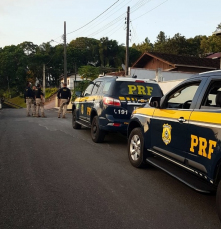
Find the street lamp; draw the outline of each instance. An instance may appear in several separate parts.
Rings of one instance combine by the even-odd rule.
[[[220,36],[221,36],[221,29],[218,30],[213,33],[213,35]],[[220,70],[221,68],[221,50],[220,52]]]

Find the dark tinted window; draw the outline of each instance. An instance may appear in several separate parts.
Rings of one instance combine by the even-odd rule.
[[[162,96],[162,92],[158,84],[146,83],[135,82],[123,81],[116,81],[115,85],[114,83],[113,93],[114,95],[121,96],[131,96],[140,97],[149,98],[153,96]]]
[[[207,92],[204,97],[203,101],[201,105],[201,109],[220,109],[221,105],[221,82],[220,80],[216,80],[211,82],[209,88],[208,87]]]

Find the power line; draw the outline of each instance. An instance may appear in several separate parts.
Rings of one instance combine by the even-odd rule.
[[[101,28],[89,35],[90,36],[94,36],[92,35],[97,34],[104,31],[105,30],[111,27],[112,25],[113,27],[113,24],[117,23],[119,20],[124,18],[125,14],[126,13],[122,14],[118,17],[116,18],[112,21],[105,25]]]
[[[102,20],[103,17],[107,18],[107,15],[111,15],[108,18],[117,13],[127,4],[131,2],[133,0],[128,1],[125,3],[126,0],[124,0],[117,5],[116,4],[120,1],[118,0],[95,18],[79,28],[67,34],[70,34],[78,31],[82,29],[83,28],[85,28],[83,32],[84,36],[89,37],[93,37],[98,34],[102,32],[107,31],[105,34],[107,34],[111,33],[111,35],[112,35],[121,28],[121,25],[119,25],[119,21],[121,21],[125,17],[125,13],[122,14],[111,21],[110,21],[102,26],[97,27],[99,26],[98,22]],[[133,6],[131,14],[132,13],[133,13],[142,7],[142,6],[151,1],[152,0],[140,0],[138,1]],[[137,19],[154,10],[169,0],[166,0],[160,4],[143,14],[134,19],[133,20],[133,21]],[[89,34],[89,30],[91,30],[98,27],[97,31],[94,31]],[[86,27],[90,24],[95,25],[90,27],[86,29]],[[124,2],[125,4],[119,8],[119,6],[123,4]],[[99,20],[95,20],[98,19],[99,17]],[[106,30],[111,29],[108,31]],[[79,36],[82,36],[82,32],[81,35]],[[117,9],[116,10],[116,11],[113,10]],[[115,32],[112,31],[116,30],[115,31]],[[112,14],[110,13],[113,12]],[[105,21],[104,19],[103,22]]]
[[[98,21],[97,19],[94,25],[92,22],[92,26],[83,31],[83,33],[87,32],[85,33],[88,34],[88,31],[92,29],[94,28],[92,27],[97,27],[97,26],[101,24],[98,22],[102,21],[103,23],[102,18],[107,17],[104,19],[109,18],[118,12],[130,2],[133,0],[131,0],[118,9],[116,10],[118,11],[116,11],[110,15],[111,11],[112,11],[121,5],[125,0],[123,0],[119,5],[114,8],[113,8],[106,14],[102,16],[104,17],[100,17]],[[94,33],[98,32],[99,34],[99,32],[104,30],[102,29],[107,27],[106,26],[110,24],[110,23],[115,21],[116,19],[120,19],[118,16],[117,18],[105,25],[100,29],[99,28],[96,32],[92,32],[92,35],[93,37]],[[91,36],[91,35],[87,35],[87,36]]]
[[[134,39],[135,41],[133,43],[140,43],[140,40],[136,32],[136,30],[134,28],[132,23],[132,21],[130,23],[131,23],[132,30],[134,34],[134,36],[131,37],[134,37]],[[132,40],[132,39],[131,40]],[[132,43],[132,42],[131,43]]]
[[[143,16],[157,8],[163,4],[169,0],[167,0],[163,2],[150,10],[145,13],[134,19],[132,20],[135,20]]]
[[[142,6],[151,1],[152,0],[144,0],[140,1],[140,3],[135,5],[134,4],[134,9],[132,6],[132,10],[131,13],[133,13],[142,7]]]
[[[120,0],[117,0],[116,2],[109,7],[103,12],[92,20],[83,26],[69,33],[66,34],[70,34],[79,30],[85,27],[98,18],[112,7]]]

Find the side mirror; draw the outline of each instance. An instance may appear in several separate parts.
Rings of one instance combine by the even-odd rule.
[[[149,101],[149,104],[151,107],[160,108],[160,103],[161,97],[151,97]]]
[[[80,91],[76,91],[75,94],[77,97],[81,97],[82,96],[82,92]]]

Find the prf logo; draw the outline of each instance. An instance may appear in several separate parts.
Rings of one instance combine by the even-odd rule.
[[[212,140],[208,140],[205,138],[196,136],[191,134],[191,141],[190,152],[194,153],[198,153],[198,155],[205,157],[209,159],[211,159],[212,156],[211,156],[215,149],[217,145],[217,142]]]
[[[171,141],[171,129],[172,129],[171,125],[165,124],[163,126],[162,139],[163,141],[166,145],[170,143]]]
[[[81,114],[84,114],[84,105],[82,103],[81,108]]]

